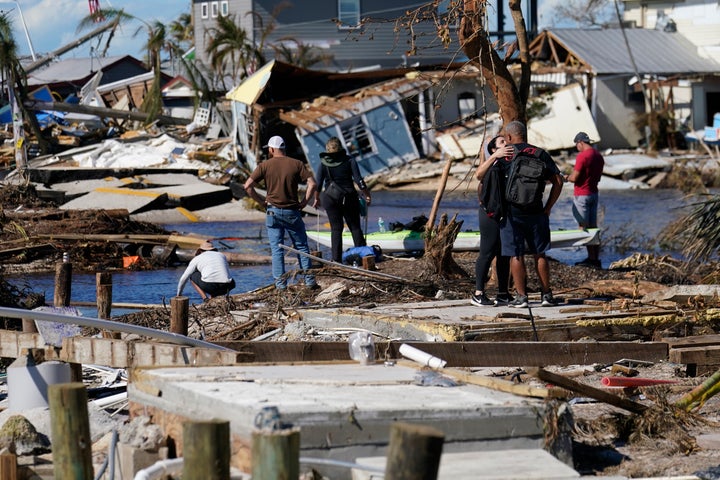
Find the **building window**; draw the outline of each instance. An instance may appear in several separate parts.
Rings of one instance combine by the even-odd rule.
[[[211,5],[211,14],[212,18],[217,18],[219,13],[219,7],[218,2],[212,2]]]
[[[228,16],[229,14],[229,3],[227,0],[223,0],[220,4],[220,15],[224,17]]]
[[[343,140],[349,155],[354,158],[359,159],[366,155],[375,153],[375,148],[363,117],[357,117],[341,122],[339,126]]]
[[[206,19],[209,17],[209,8],[208,3],[202,3],[201,6],[201,18]]]
[[[477,116],[477,110],[476,99],[473,93],[467,92],[463,92],[458,95],[458,108],[460,119],[463,120]]]
[[[352,29],[360,27],[360,0],[338,0],[338,11],[339,29]]]

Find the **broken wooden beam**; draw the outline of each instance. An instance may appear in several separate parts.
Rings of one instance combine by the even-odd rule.
[[[198,347],[191,347],[161,343],[129,341],[113,339],[99,338],[71,337],[63,339],[63,346],[58,355],[58,359],[66,362],[103,365],[115,368],[131,368],[143,366],[200,366],[235,365],[242,353],[225,350],[220,350]]]
[[[669,362],[686,365],[686,374],[693,377],[698,375],[702,375],[714,372],[720,368],[720,345],[707,345],[703,346],[682,348],[672,348],[669,352]]]
[[[86,114],[102,117],[118,118],[126,120],[130,120],[144,122],[148,120],[149,114],[137,111],[119,110],[102,107],[97,107],[61,102],[45,102],[29,99],[24,102],[25,107],[29,110],[34,111],[55,111]],[[192,119],[172,117],[163,115],[159,115],[155,117],[158,122],[162,124],[179,125],[188,125]]]
[[[574,392],[587,397],[593,398],[600,401],[628,411],[632,413],[641,414],[647,410],[647,406],[593,387],[575,381],[561,375],[550,372],[542,368],[530,367],[525,369],[527,373],[543,381]]]
[[[598,363],[611,364],[620,358],[631,358],[652,362],[666,361],[668,357],[668,346],[661,342],[529,342],[404,342],[429,354],[447,361],[447,367],[505,367],[526,365],[539,366],[551,364],[557,365],[588,364]],[[244,353],[243,360],[264,363],[281,362],[350,360],[347,342],[271,342],[230,341],[214,343]],[[400,358],[399,350],[400,342],[376,342],[376,358],[383,360]]]

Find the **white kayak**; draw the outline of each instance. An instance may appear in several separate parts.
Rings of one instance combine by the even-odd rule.
[[[366,235],[367,245],[378,245],[384,253],[415,251],[424,250],[424,242],[423,233],[409,230],[401,230],[393,232],[371,232]],[[583,230],[579,229],[569,230],[551,230],[551,248],[564,248],[599,244],[599,228]],[[453,251],[478,251],[480,243],[480,231],[463,231],[458,234],[453,246]],[[331,247],[330,231],[307,230],[308,242],[315,242],[327,247]],[[345,231],[343,235],[343,251],[354,246],[350,232]]]

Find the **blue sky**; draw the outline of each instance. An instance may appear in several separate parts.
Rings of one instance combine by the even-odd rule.
[[[92,29],[76,33],[76,29],[81,19],[89,13],[88,0],[18,0],[5,2],[0,1],[0,10],[8,12],[13,22],[16,38],[21,54],[30,55],[30,50],[22,24],[20,14],[21,10],[36,55],[50,52],[71,42]],[[101,7],[123,9],[128,13],[149,22],[156,20],[168,23],[178,18],[181,13],[190,12],[191,0],[100,0]],[[143,32],[135,34],[141,23],[134,22],[119,28],[112,40],[108,55],[117,55],[130,54],[140,59],[144,58],[145,53],[142,47],[145,38]],[[559,0],[539,0],[539,21],[541,29],[552,23],[552,8]],[[90,41],[66,54],[65,57],[88,57],[91,53],[91,46],[98,45],[97,41]],[[100,45],[104,46],[104,36]]]
[[[31,54],[23,28],[19,12],[21,11],[36,55],[50,52],[67,44],[93,29],[91,28],[75,33],[81,19],[89,14],[88,0],[18,0],[8,2],[0,1],[0,10],[8,12],[14,27],[16,40],[21,54]],[[123,9],[128,13],[149,22],[156,20],[168,23],[178,18],[181,13],[190,12],[191,0],[100,0],[101,8]],[[108,55],[117,55],[130,54],[142,59],[145,53],[142,48],[144,37],[142,32],[135,36],[136,29],[143,24],[137,22],[133,22],[119,28],[112,40]],[[90,48],[97,43],[90,41],[66,54],[65,57],[90,57]]]

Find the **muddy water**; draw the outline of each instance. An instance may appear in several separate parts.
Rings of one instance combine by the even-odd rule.
[[[603,245],[601,255],[604,267],[635,252],[654,252],[670,253],[679,256],[677,252],[662,251],[657,242],[658,235],[666,225],[683,213],[679,208],[688,203],[680,192],[672,190],[621,190],[600,192],[600,225],[603,229]],[[158,304],[169,301],[175,294],[177,282],[185,266],[149,272],[113,272],[113,301],[125,303]],[[223,238],[221,245],[229,251],[270,255],[263,224],[256,222],[212,222],[199,224],[166,225],[166,229],[186,233],[194,233]],[[433,201],[433,195],[426,192],[383,192],[373,193],[373,203],[369,210],[367,226],[368,232],[377,230],[378,217],[382,217],[387,225],[393,222],[408,223],[417,215],[428,215]],[[478,229],[478,215],[475,191],[447,193],[441,205],[440,213],[458,214],[458,219],[463,221],[463,229],[474,230]],[[270,265],[233,267],[232,272],[238,286],[233,292],[248,291],[271,283]],[[571,212],[572,190],[566,187],[551,215],[551,229],[570,229],[576,226]],[[95,274],[74,274],[71,295],[73,301],[95,302]],[[11,281],[19,285],[26,281],[35,291],[45,291],[47,299],[53,300],[54,274],[26,275]],[[550,256],[565,263],[573,263],[585,258],[585,248],[551,250]],[[187,286],[184,292],[194,304],[201,299],[191,287]],[[305,220],[309,228],[315,228],[320,221],[309,217]],[[83,308],[83,314],[93,316],[97,313],[94,308]],[[129,311],[114,309],[112,315],[120,315]],[[312,250],[319,247],[311,243]]]

